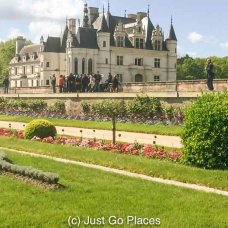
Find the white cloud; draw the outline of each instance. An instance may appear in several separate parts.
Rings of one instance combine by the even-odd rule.
[[[83,12],[84,1],[82,0],[35,0],[20,0],[20,2],[15,4],[16,0],[0,0],[1,7],[0,8],[0,19],[7,20],[13,22],[17,28],[11,28],[8,35],[5,36],[8,38],[13,38],[19,35],[23,35],[20,29],[22,29],[22,24],[28,24],[28,31],[23,28],[24,34],[30,33],[29,35],[30,39],[34,42],[38,41],[41,35],[48,36],[46,35],[55,36],[60,36],[61,27],[65,26],[66,17],[71,18],[82,18]]]
[[[220,43],[220,46],[223,48],[228,48],[228,42],[224,43]]]
[[[44,37],[45,39],[48,35],[53,36],[59,36],[61,31],[61,27],[59,23],[52,21],[43,21],[37,22],[39,21],[34,21],[29,24],[29,29],[30,33],[33,38],[33,42],[37,43],[40,39],[41,35],[45,36]]]
[[[48,0],[50,1],[44,0],[20,0],[20,4],[15,4],[15,0],[0,0],[1,7],[0,8],[0,18],[9,20],[20,19],[22,20],[27,19],[38,20],[36,19],[42,20],[46,19],[59,20],[66,18],[66,16],[71,17],[78,17],[82,15],[83,11],[82,12],[83,6],[83,0]]]
[[[188,39],[193,43],[198,43],[207,42],[208,40],[209,39],[205,36],[203,36],[203,35],[196,32],[193,32],[188,35]]]
[[[9,29],[9,33],[7,38],[12,39],[17,37],[18,36],[24,36],[23,32],[19,30],[21,29],[12,27]]]

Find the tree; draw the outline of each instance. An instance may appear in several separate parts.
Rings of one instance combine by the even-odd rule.
[[[186,80],[205,79],[206,77],[205,67],[206,59],[204,58],[193,58],[187,55],[185,56],[177,59],[177,80]],[[216,71],[215,74],[215,78],[218,79],[227,79],[228,77],[228,57],[219,58],[214,56],[215,57],[210,57],[215,66]]]
[[[14,56],[15,56],[16,46],[16,39],[10,39],[10,40],[3,42],[0,43],[0,85],[2,85],[3,78],[8,75],[9,75],[9,63]],[[28,45],[32,43],[31,41],[27,40],[26,43],[26,45]]]
[[[112,143],[115,144],[116,142],[116,122],[117,118],[124,116],[126,113],[126,106],[124,101],[110,100],[103,100],[103,101],[92,105],[92,109],[93,113],[101,117],[106,117],[111,118],[112,122],[112,128],[113,138]]]

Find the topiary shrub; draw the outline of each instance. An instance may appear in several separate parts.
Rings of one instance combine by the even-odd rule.
[[[219,92],[221,93],[204,94],[194,103],[186,109],[185,114],[184,126],[182,138],[184,146],[184,161],[188,164],[204,168],[213,169],[211,168],[223,169],[227,169],[228,165],[228,92]]]
[[[50,136],[54,138],[56,136],[57,132],[55,126],[50,122],[46,120],[42,119],[38,119],[30,122],[26,127],[24,132],[24,136],[26,139],[30,139],[34,137],[35,136],[42,138],[48,137]]]

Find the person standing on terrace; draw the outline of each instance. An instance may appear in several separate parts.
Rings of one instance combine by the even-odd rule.
[[[207,63],[205,69],[207,73],[207,85],[209,90],[212,91],[214,90],[213,84],[213,80],[215,75],[215,69],[214,65],[211,60],[210,57],[208,60],[207,58]]]

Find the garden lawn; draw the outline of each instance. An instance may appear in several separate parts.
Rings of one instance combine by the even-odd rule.
[[[63,145],[56,145],[14,138],[0,137],[0,146],[19,150],[24,150],[30,152],[52,156],[71,160],[78,161],[110,167],[142,174],[155,177],[159,177],[167,179],[177,180],[183,182],[191,183],[222,189],[228,191],[228,170],[223,171],[221,170],[206,170],[183,165],[179,163],[176,163],[168,161],[163,161],[152,159],[150,159],[140,156],[117,154],[112,152],[106,151],[100,151],[78,147],[75,147]]]
[[[50,191],[0,175],[0,227],[35,228],[55,228],[68,227],[67,222],[69,216],[79,216],[82,223],[88,215],[96,218],[105,216],[106,220],[105,227],[109,227],[107,219],[110,216],[116,216],[125,220],[126,216],[133,215],[142,218],[160,218],[161,223],[161,227],[228,227],[227,212],[228,197],[180,188],[127,177],[69,164],[64,164],[39,158],[35,158],[6,151],[10,159],[16,164],[29,166],[51,172],[58,172],[61,184],[66,185],[65,189]],[[127,226],[124,220],[124,227],[140,227],[138,226]]]
[[[172,126],[164,125],[150,125],[146,124],[128,123],[117,123],[117,131],[135,132],[152,134],[165,135],[174,135],[180,136],[182,132],[182,127],[180,126],[170,125]],[[86,128],[91,129],[96,129],[111,130],[112,126],[111,122],[88,121],[78,120],[55,119],[50,118],[42,118],[51,121],[54,125],[58,126],[69,127]],[[27,123],[37,118],[30,117],[16,116],[0,115],[0,121],[8,121],[23,122]]]

